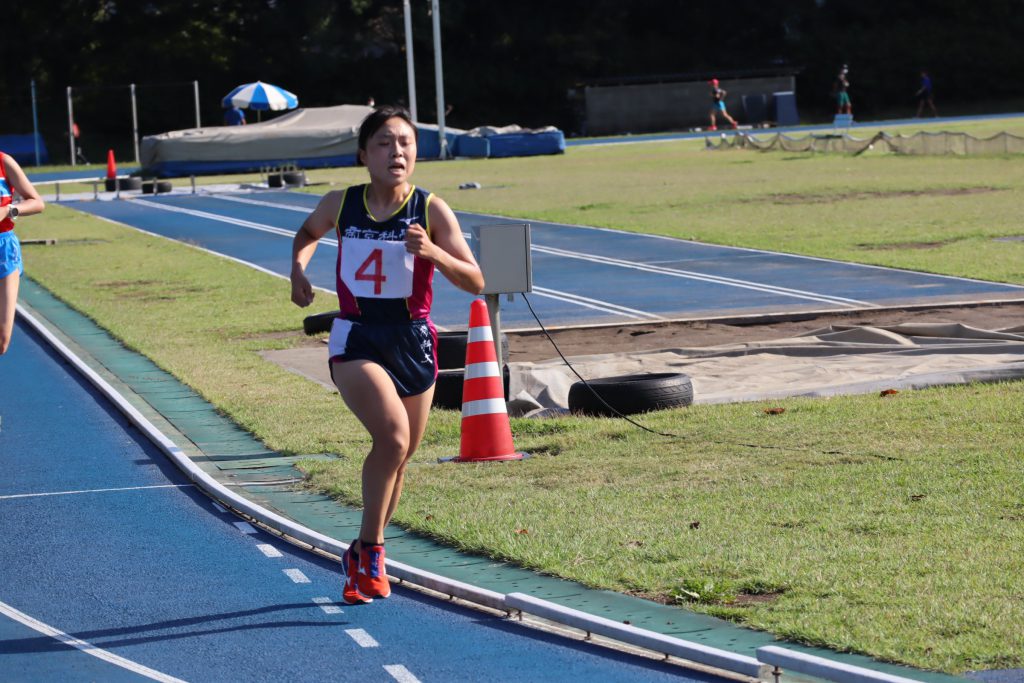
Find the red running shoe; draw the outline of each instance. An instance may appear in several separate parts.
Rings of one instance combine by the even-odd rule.
[[[385,562],[385,553],[383,545],[363,545],[361,549],[356,585],[359,593],[364,599],[387,598],[391,592],[390,584],[386,575]]]
[[[359,559],[355,552],[355,547],[356,541],[354,540],[346,551],[342,554],[342,567],[345,578],[343,589],[343,599],[345,603],[350,605],[361,604],[372,602],[372,598],[368,598],[359,592],[357,579],[358,577]]]

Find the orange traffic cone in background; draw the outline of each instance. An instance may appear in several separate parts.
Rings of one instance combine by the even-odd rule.
[[[497,358],[486,303],[480,299],[475,299],[471,306],[463,388],[461,438],[460,455],[454,462],[470,462],[516,460],[522,459],[526,455],[515,451],[506,407],[502,374]]]
[[[105,184],[106,191],[110,192],[117,189],[117,170],[113,150],[109,148],[107,158],[107,170]]]

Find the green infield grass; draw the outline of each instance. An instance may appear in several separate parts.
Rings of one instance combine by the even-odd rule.
[[[1024,384],[1015,382],[845,397],[690,407],[645,415],[641,422],[677,436],[657,437],[618,420],[579,418],[511,421],[517,447],[535,455],[526,461],[499,466],[434,464],[458,452],[460,414],[436,410],[412,468],[395,522],[465,550],[508,560],[539,571],[724,617],[796,640],[948,672],[1024,666],[1024,485]],[[1024,234],[1019,216],[1024,200],[1024,159],[798,155],[741,151],[705,152],[698,141],[573,148],[565,156],[420,164],[415,179],[461,210],[592,225],[1024,284],[1024,244],[993,239]],[[303,344],[302,316],[336,307],[336,301],[321,295],[309,311],[291,306],[287,282],[198,250],[52,205],[45,214],[18,222],[22,238],[58,238],[56,246],[25,246],[26,274],[194,388],[272,448],[287,454],[336,453],[336,461],[302,463],[312,486],[355,506],[360,501],[359,472],[368,443],[364,432],[333,393],[261,359],[257,351]],[[320,190],[365,180],[362,169],[310,171]],[[455,189],[468,180],[482,183],[480,190]]]

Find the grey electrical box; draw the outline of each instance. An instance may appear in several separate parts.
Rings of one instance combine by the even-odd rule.
[[[475,253],[485,279],[484,294],[494,294],[532,292],[532,271],[530,249],[530,224],[503,223],[472,226],[472,248]]]

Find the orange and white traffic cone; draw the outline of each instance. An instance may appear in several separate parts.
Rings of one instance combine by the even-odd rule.
[[[519,460],[526,454],[515,452],[506,406],[502,374],[497,359],[486,303],[480,299],[475,299],[471,306],[463,388],[461,437],[460,456],[454,462],[469,462]]]
[[[109,149],[107,157],[107,167],[105,185],[105,189],[109,192],[117,189],[117,172],[113,149]]]

